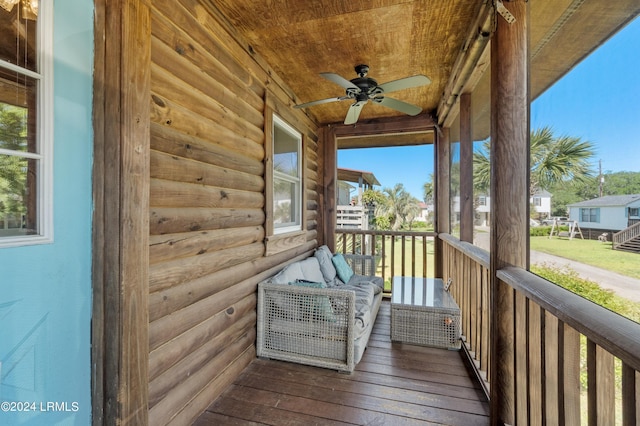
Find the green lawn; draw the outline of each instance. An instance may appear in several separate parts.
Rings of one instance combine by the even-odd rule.
[[[615,272],[631,277],[640,279],[640,254],[612,250],[612,243],[602,243],[598,241],[576,238],[572,239],[555,237],[551,238],[545,237],[531,237],[530,244],[530,249],[536,251],[543,252],[597,267]]]

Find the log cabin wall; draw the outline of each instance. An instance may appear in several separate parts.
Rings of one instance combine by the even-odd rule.
[[[287,263],[308,256],[317,245],[318,192],[318,129],[305,115],[290,108],[291,94],[274,74],[211,6],[190,1],[157,0],[151,5],[151,130],[149,226],[149,424],[190,424],[234,379],[255,356],[256,288],[259,281],[275,273]],[[304,161],[303,230],[291,238],[269,238],[269,215],[265,165],[269,165],[265,147],[269,145],[271,116],[273,111],[303,134]]]

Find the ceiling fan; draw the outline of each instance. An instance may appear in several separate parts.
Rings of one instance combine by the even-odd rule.
[[[346,95],[344,96],[313,101],[293,106],[296,108],[303,108],[326,103],[351,99],[355,101],[350,107],[343,123],[348,125],[356,123],[363,107],[369,100],[412,116],[419,114],[422,109],[418,106],[385,96],[388,93],[404,89],[426,85],[432,81],[424,75],[417,75],[396,80],[378,85],[377,81],[371,78],[366,77],[370,66],[362,64],[354,67],[359,77],[349,80],[335,73],[319,73],[322,77],[346,89]]]

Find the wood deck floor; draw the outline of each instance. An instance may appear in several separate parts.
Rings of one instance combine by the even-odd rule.
[[[489,405],[478,383],[470,377],[460,352],[394,343],[390,341],[390,307],[388,302],[383,302],[367,350],[353,373],[349,375],[330,370],[277,361],[256,359],[226,392],[220,396],[194,424],[198,426],[209,425],[342,425],[346,424],[373,425],[412,425],[439,424],[471,426],[469,425],[489,425]]]

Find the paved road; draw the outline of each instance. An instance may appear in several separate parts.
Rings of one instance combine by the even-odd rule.
[[[532,265],[539,265],[544,264],[561,269],[567,267],[575,271],[581,277],[596,282],[603,288],[612,290],[620,296],[640,303],[640,280],[588,265],[564,258],[535,251],[531,251],[530,256],[530,261]],[[477,233],[475,244],[488,251],[489,243],[489,233]]]

